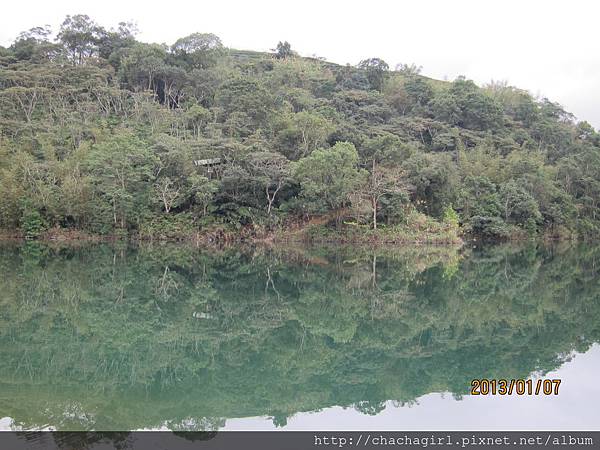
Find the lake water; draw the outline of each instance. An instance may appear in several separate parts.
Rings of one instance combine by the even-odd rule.
[[[236,248],[208,250],[175,245],[53,247],[36,243],[20,244],[0,244],[0,429],[117,430],[142,429],[205,430],[315,429],[460,430],[483,429],[600,429],[600,345],[600,246],[503,245],[480,248],[412,247],[378,249],[331,247]],[[558,396],[469,396],[472,378],[507,379],[526,378],[561,378]]]

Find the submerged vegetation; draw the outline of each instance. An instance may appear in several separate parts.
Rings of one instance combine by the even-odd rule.
[[[133,235],[175,239],[196,234],[261,236],[310,225],[311,235],[360,240],[373,228],[366,240],[393,241],[456,241],[459,232],[495,239],[538,235],[590,237],[600,230],[600,136],[587,122],[578,122],[558,104],[501,83],[479,87],[462,76],[450,83],[425,78],[414,65],[399,65],[394,71],[379,58],[364,59],[356,66],[341,66],[315,58],[300,58],[285,41],[271,54],[227,49],[214,34],[194,33],[169,45],[138,42],[132,24],[122,24],[108,31],[83,14],[66,18],[54,39],[50,30],[39,26],[19,35],[9,48],[0,48],[0,228],[34,239],[50,229],[110,235]],[[414,224],[432,223],[418,232]]]
[[[208,252],[177,245],[144,245],[138,248],[100,244],[77,249],[46,246],[35,241],[22,245],[2,245],[0,254],[0,410],[23,428],[55,427],[60,430],[122,430],[166,426],[172,430],[217,429],[229,418],[269,416],[277,426],[298,412],[315,411],[332,406],[352,407],[366,414],[377,414],[390,400],[404,406],[431,392],[451,392],[458,398],[468,393],[472,378],[526,378],[532,371],[547,373],[600,340],[600,271],[598,247],[493,246],[484,250],[457,251],[449,246],[408,246],[397,249],[324,248],[232,249]]]

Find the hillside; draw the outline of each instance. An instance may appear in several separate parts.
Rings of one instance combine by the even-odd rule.
[[[34,238],[49,229],[72,230],[93,234],[176,238],[211,231],[259,236],[301,224],[316,216],[333,218],[329,227],[312,236],[351,232],[352,239],[400,240],[416,229],[450,241],[458,231],[479,238],[505,239],[539,235],[590,238],[599,231],[600,169],[600,136],[587,122],[579,122],[559,105],[502,83],[480,87],[462,77],[448,83],[420,76],[418,67],[405,65],[393,71],[379,58],[366,59],[356,66],[342,66],[316,59],[298,57],[287,43],[280,43],[272,54],[225,48],[216,35],[198,33],[179,39],[171,46],[138,42],[128,23],[108,31],[87,16],[68,16],[53,40],[49,29],[35,28],[19,35],[9,48],[0,48],[0,229]]]

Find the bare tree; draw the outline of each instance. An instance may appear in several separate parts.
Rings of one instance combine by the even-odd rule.
[[[163,177],[158,180],[155,184],[155,189],[164,207],[166,213],[169,213],[175,204],[178,199],[180,195],[180,189],[176,187],[174,182],[168,177]]]
[[[267,212],[270,216],[277,195],[290,177],[289,161],[282,155],[278,153],[266,152],[258,152],[252,154],[249,160],[249,165],[252,172],[255,177],[264,187],[267,203]]]
[[[379,203],[382,197],[387,195],[407,193],[411,187],[406,180],[405,173],[401,170],[397,168],[387,168],[380,165],[376,165],[375,160],[373,160],[372,168],[366,188],[366,193],[371,203],[373,229],[377,229],[377,218]]]

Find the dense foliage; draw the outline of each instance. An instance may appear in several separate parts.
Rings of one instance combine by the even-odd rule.
[[[403,405],[431,392],[452,392],[458,397],[467,393],[473,378],[522,378],[534,371],[545,372],[558,368],[575,351],[584,351],[600,340],[600,282],[597,247],[574,248],[496,247],[461,256],[452,247],[411,247],[399,250],[321,249],[232,249],[216,253],[169,245],[133,249],[101,245],[89,248],[49,248],[35,242],[20,247],[0,247],[0,410],[20,427],[35,428],[118,430],[165,426],[174,429],[220,428],[227,418],[269,416],[280,426],[296,412],[317,410],[336,405],[355,408],[366,414],[376,414],[391,400]]]
[[[51,227],[73,228],[94,233],[158,233],[171,230],[191,232],[216,226],[262,230],[288,225],[316,214],[333,218],[338,226],[349,220],[370,227],[406,224],[409,215],[423,214],[437,220],[457,214],[462,229],[480,236],[497,238],[539,233],[593,235],[600,227],[600,136],[587,122],[578,122],[557,104],[498,82],[481,88],[463,77],[447,83],[422,77],[415,65],[401,65],[394,72],[379,58],[364,59],[356,67],[335,65],[318,59],[298,57],[288,42],[279,42],[273,54],[227,49],[214,34],[194,33],[169,46],[136,41],[134,27],[124,23],[109,31],[83,15],[68,16],[53,40],[49,29],[37,27],[21,34],[9,48],[0,48],[0,228],[18,230],[30,238]]]

